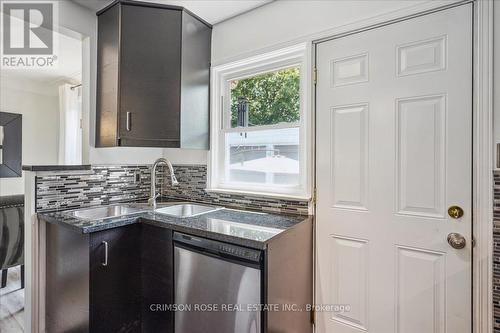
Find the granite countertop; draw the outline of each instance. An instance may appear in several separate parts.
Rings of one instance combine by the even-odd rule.
[[[91,220],[78,218],[72,215],[70,211],[62,211],[47,213],[39,213],[38,217],[47,222],[68,227],[79,233],[86,234],[136,223],[143,223],[166,228],[193,235],[259,249],[265,249],[269,242],[297,225],[310,219],[308,216],[298,216],[271,214],[230,209],[226,208],[197,216],[182,218],[156,213],[144,203],[121,204],[141,208],[141,212],[121,217]],[[159,203],[158,208],[175,204],[179,202]]]

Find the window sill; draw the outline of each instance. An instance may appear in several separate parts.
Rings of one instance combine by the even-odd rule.
[[[245,195],[263,197],[271,198],[276,199],[290,200],[305,201],[310,201],[312,197],[308,196],[293,195],[273,193],[261,192],[256,192],[244,190],[225,189],[217,188],[206,188],[205,191],[211,193],[222,193],[226,194]]]

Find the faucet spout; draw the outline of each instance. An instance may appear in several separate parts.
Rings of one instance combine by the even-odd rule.
[[[160,194],[156,192],[156,171],[158,166],[161,165],[166,165],[169,169],[172,186],[174,186],[178,185],[178,182],[175,176],[173,167],[171,163],[168,159],[164,158],[158,158],[154,163],[151,169],[151,186],[150,197],[148,201],[148,205],[154,208],[156,208],[156,200],[157,198]]]

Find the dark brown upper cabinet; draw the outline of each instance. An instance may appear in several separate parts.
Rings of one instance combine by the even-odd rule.
[[[96,120],[96,147],[114,147],[118,146],[139,147],[163,147],[197,149],[209,149],[209,94],[211,35],[211,26],[193,14],[181,7],[125,0],[119,0],[97,13],[98,17],[97,105]]]

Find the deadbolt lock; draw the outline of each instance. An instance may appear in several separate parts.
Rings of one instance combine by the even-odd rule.
[[[455,206],[450,206],[448,210],[448,214],[451,218],[456,219],[457,219],[461,218],[464,214],[464,212],[462,208],[458,206],[454,205]]]

